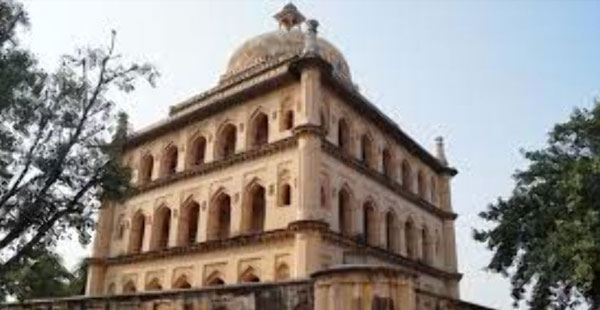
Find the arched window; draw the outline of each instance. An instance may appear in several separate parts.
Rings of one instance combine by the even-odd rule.
[[[188,280],[186,275],[183,275],[179,276],[175,282],[174,282],[172,287],[175,289],[189,289],[192,287]]]
[[[126,222],[123,214],[118,217],[117,223],[116,238],[118,240],[122,240],[125,234],[126,224]]]
[[[237,138],[237,134],[236,127],[232,124],[225,124],[221,129],[217,137],[216,145],[215,150],[215,159],[223,159],[231,156],[235,154]]]
[[[421,237],[422,243],[423,261],[427,264],[431,265],[433,260],[432,249],[432,243],[430,234],[428,229],[425,225],[421,231],[422,235]]]
[[[351,204],[351,198],[350,194],[346,188],[342,188],[338,193],[338,217],[339,229],[340,233],[346,236],[350,236],[352,232],[352,212],[350,202]]]
[[[223,281],[223,276],[220,272],[216,271],[215,271],[209,276],[205,282],[207,286],[217,286],[224,285],[225,283],[224,279]]]
[[[289,267],[286,263],[282,263],[277,267],[275,277],[276,282],[277,281],[288,280],[290,277],[290,271]]]
[[[405,190],[410,191],[412,191],[412,170],[410,165],[406,159],[402,163],[402,186]]]
[[[185,205],[182,209],[180,214],[179,229],[179,245],[182,246],[195,243],[197,241],[198,225],[199,221],[200,207],[198,203],[192,200]]]
[[[398,221],[396,216],[393,211],[388,211],[386,215],[386,249],[395,253],[398,253],[399,237]]]
[[[250,123],[249,133],[249,137],[250,147],[259,147],[268,143],[269,133],[269,123],[268,116],[264,113],[259,113],[254,116]]]
[[[319,115],[320,121],[320,125],[324,133],[327,133],[328,131],[328,124],[325,112],[321,108]]]
[[[243,210],[242,211],[242,216],[244,227],[243,231],[246,233],[259,233],[265,230],[264,229],[266,212],[266,192],[264,187],[255,183],[250,185],[246,192],[246,202]]]
[[[340,118],[338,122],[338,146],[341,150],[347,154],[351,153],[350,152],[350,132],[349,127],[345,119],[344,118]]]
[[[153,224],[153,240],[152,249],[155,250],[166,249],[169,245],[169,238],[171,222],[171,209],[164,205],[159,207],[155,212]]]
[[[189,151],[190,160],[188,161],[191,166],[195,166],[203,164],[205,160],[207,141],[204,136],[198,136],[192,140]]]
[[[283,118],[283,126],[282,126],[284,130],[288,130],[293,129],[295,120],[294,119],[294,114],[293,110],[288,110],[284,113]]]
[[[158,278],[154,278],[146,285],[145,290],[150,291],[158,291],[162,290],[162,286],[159,279]]]
[[[413,220],[409,218],[406,222],[405,225],[405,229],[406,249],[407,257],[413,259],[417,258],[416,240],[416,236],[414,224]]]
[[[230,234],[231,216],[231,200],[230,196],[224,193],[220,193],[214,200],[211,206],[209,211],[208,226],[208,238],[211,240],[216,240],[229,238]]]
[[[327,200],[328,202],[327,192],[324,184],[323,183],[320,187],[320,203],[321,207],[325,209],[329,207],[328,206]]]
[[[112,295],[116,293],[116,284],[114,283],[110,283],[107,289],[107,292],[105,292],[109,295]]]
[[[388,148],[385,148],[382,153],[382,163],[383,173],[386,177],[391,179],[393,176],[393,172],[392,159],[391,154]]]
[[[260,282],[260,278],[256,275],[256,271],[254,268],[250,267],[248,267],[240,276],[240,282],[245,283],[253,283]]]
[[[148,182],[152,180],[152,174],[153,170],[154,160],[153,156],[151,154],[147,154],[142,157],[140,165],[139,174],[139,180],[141,184],[147,183]]]
[[[437,184],[436,180],[434,176],[432,176],[430,180],[430,202],[434,204],[437,204],[438,201]]]
[[[141,253],[144,238],[145,228],[145,218],[144,214],[140,211],[139,211],[133,216],[130,235],[129,252],[132,253]]]
[[[137,291],[135,283],[131,280],[129,280],[123,285],[122,290],[123,293],[134,293]]]
[[[365,235],[365,239],[368,244],[373,246],[377,246],[377,224],[376,220],[375,207],[371,201],[368,201],[363,204],[363,231]]]
[[[421,198],[426,199],[427,191],[427,187],[426,180],[422,171],[419,171],[417,175],[417,182],[418,194]]]
[[[364,163],[366,165],[371,168],[375,168],[374,153],[374,148],[372,139],[370,138],[368,134],[363,134],[361,138],[361,159]]]
[[[175,145],[171,145],[166,148],[164,155],[163,164],[163,176],[171,175],[176,173],[178,161],[178,150],[176,146]]]
[[[291,193],[291,186],[287,183],[285,183],[280,186],[280,205],[283,206],[287,206],[291,205],[291,198],[292,200]]]

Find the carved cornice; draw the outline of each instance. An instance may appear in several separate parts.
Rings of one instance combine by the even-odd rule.
[[[418,261],[413,260],[399,254],[394,253],[379,247],[372,246],[358,241],[354,238],[346,236],[332,230],[328,230],[325,232],[321,231],[323,240],[339,245],[360,253],[370,255],[397,265],[421,272],[435,277],[459,281],[462,277],[463,274],[448,272],[433,266],[428,265]]]
[[[220,240],[212,240],[185,246],[172,247],[158,251],[154,251],[103,258],[92,258],[88,259],[89,264],[110,265],[121,265],[180,256],[185,255],[189,255],[201,253],[209,253],[222,250],[260,244],[270,243],[288,240],[292,240],[295,233],[287,229],[277,229],[256,234],[246,235],[241,235],[226,239]]]
[[[361,162],[344,152],[338,147],[325,139],[322,140],[322,149],[328,154],[337,159],[349,167],[377,182],[402,197],[413,203],[420,208],[436,216],[446,219],[456,220],[457,214],[445,211],[437,207],[415,194],[405,189],[399,184],[377,171],[366,166]]]
[[[150,127],[143,129],[129,137],[124,147],[126,149],[133,148],[153,139],[208,117],[263,94],[290,83],[296,80],[294,76],[289,71],[287,63],[291,60],[287,59],[278,63],[272,65],[267,69],[247,75],[235,83],[231,84],[226,84],[208,92],[192,98],[185,102],[171,108],[170,117]]]
[[[293,131],[292,131],[295,136],[297,136],[305,134],[311,134],[321,136],[325,135],[324,134],[323,128],[321,126],[312,124],[303,124],[305,125],[300,125],[293,128]]]
[[[222,240],[213,240],[182,247],[173,247],[158,251],[154,251],[103,258],[92,257],[87,260],[89,264],[106,266],[132,264],[142,262],[194,254],[207,253],[233,248],[278,242],[294,239],[297,233],[314,233],[319,234],[323,240],[356,251],[370,255],[397,265],[421,272],[432,276],[446,279],[459,280],[463,276],[458,273],[452,273],[418,262],[409,259],[381,248],[375,247],[358,242],[353,238],[345,236],[331,230],[326,222],[315,220],[303,220],[290,223],[287,229],[278,229],[251,235],[242,235]]]
[[[248,161],[278,153],[282,151],[297,146],[297,136],[292,136],[281,140],[276,141],[261,147],[238,153],[224,159],[218,160],[200,165],[196,167],[189,168],[171,175],[159,178],[149,183],[147,183],[137,187],[133,192],[129,198],[156,188],[171,184],[175,182],[193,177],[210,173],[230,167],[235,164]]]
[[[417,294],[417,296],[421,295],[439,300],[443,300],[448,302],[453,305],[458,306],[454,309],[461,309],[468,310],[466,309],[481,310],[495,310],[491,308],[471,303],[435,293],[417,288],[414,289]]]
[[[349,264],[345,265],[340,265],[328,268],[329,269],[320,270],[311,274],[311,277],[317,279],[321,277],[326,277],[331,275],[342,274],[346,274],[350,273],[355,274],[359,273],[371,275],[376,274],[382,274],[388,276],[394,276],[417,277],[417,273],[411,271],[406,269],[394,267],[377,265],[367,264]]]
[[[23,306],[25,310],[31,307],[35,307],[40,310],[42,306],[49,306],[45,309],[63,309],[56,305],[65,305],[64,309],[84,309],[84,307],[66,307],[68,305],[86,301],[108,302],[106,303],[130,301],[133,305],[143,301],[156,300],[182,300],[182,298],[186,298],[202,296],[206,294],[212,294],[216,292],[220,294],[230,293],[234,294],[242,292],[246,293],[251,292],[259,292],[270,289],[285,287],[297,287],[307,291],[312,291],[314,280],[309,278],[269,282],[245,283],[228,284],[223,286],[211,286],[197,287],[186,289],[172,289],[161,291],[142,291],[134,293],[122,293],[110,295],[102,295],[84,296],[80,295],[67,297],[62,297],[38,299],[31,299],[16,303],[0,303],[0,309],[9,309],[14,306]],[[99,309],[97,308],[87,308],[90,309]],[[108,309],[108,303],[105,309]]]

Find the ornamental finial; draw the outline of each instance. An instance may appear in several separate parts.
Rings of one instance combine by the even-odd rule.
[[[448,164],[445,153],[444,142],[443,137],[439,136],[435,138],[436,146],[436,152],[435,156],[438,160],[439,162],[445,166],[449,165]]]
[[[307,30],[305,35],[305,39],[303,53],[306,55],[311,54],[315,54],[318,52],[317,35],[317,29],[319,25],[318,20],[310,19],[306,22],[307,26]]]
[[[287,32],[294,27],[298,26],[304,22],[305,18],[292,3],[289,3],[284,6],[282,10],[274,15],[274,18],[278,21],[280,28],[284,28]]]

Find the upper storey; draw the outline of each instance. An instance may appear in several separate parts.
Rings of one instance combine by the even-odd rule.
[[[186,101],[172,107],[168,118],[152,126],[137,133],[129,139],[126,148],[129,153],[158,139],[186,129],[194,124],[212,122],[219,115],[230,115],[236,106],[246,106],[254,100],[262,101],[265,96],[286,87],[299,87],[302,73],[306,67],[316,67],[321,71],[319,83],[323,89],[315,103],[320,109],[320,119],[307,120],[307,113],[299,90],[292,101],[289,96],[283,96],[278,102],[268,103],[274,108],[265,115],[267,119],[278,119],[280,123],[287,119],[296,119],[283,130],[292,135],[294,127],[308,125],[321,125],[325,120],[329,123],[326,127],[335,126],[335,113],[329,109],[334,105],[326,103],[334,99],[345,107],[339,111],[345,111],[346,123],[339,126],[348,127],[348,139],[352,140],[361,138],[352,136],[361,132],[361,122],[371,127],[370,133],[378,132],[385,137],[386,145],[393,146],[390,150],[396,149],[406,153],[416,161],[421,163],[437,175],[453,175],[457,172],[447,164],[443,155],[443,149],[440,141],[435,157],[401,130],[395,122],[390,119],[359,93],[352,83],[349,66],[343,55],[334,45],[317,36],[317,22],[313,20],[305,21],[304,17],[293,5],[289,4],[274,16],[279,23],[279,30],[259,35],[247,41],[234,51],[228,65],[217,86]],[[251,126],[238,120],[231,125],[238,128],[234,132],[243,133],[244,125]],[[237,143],[236,152],[246,152],[245,143]],[[387,154],[376,145],[369,154]],[[221,143],[221,131],[215,129],[216,144]],[[357,146],[365,143],[350,141],[349,145]],[[222,157],[215,150],[213,159],[217,160]],[[337,139],[329,133],[328,140]],[[306,25],[305,29],[301,29],[301,25]],[[242,136],[247,136],[248,129]],[[365,157],[359,154],[358,159]],[[277,140],[270,138],[270,142]],[[261,103],[264,107],[266,102]]]

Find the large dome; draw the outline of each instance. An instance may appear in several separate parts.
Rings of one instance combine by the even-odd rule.
[[[229,61],[225,76],[230,76],[264,62],[296,55],[301,55],[304,48],[305,34],[297,27],[289,30],[281,29],[256,36],[245,42],[234,52]],[[337,48],[327,41],[319,37],[317,40],[318,51],[319,55],[329,62],[333,67],[334,72],[340,77],[350,82],[351,78],[348,64]]]

